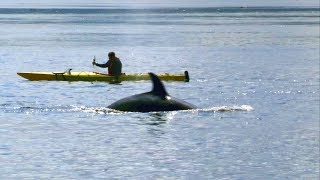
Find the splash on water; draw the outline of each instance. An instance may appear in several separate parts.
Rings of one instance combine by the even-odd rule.
[[[207,112],[220,112],[237,111],[252,111],[255,109],[252,106],[248,105],[236,105],[232,106],[225,106],[213,107],[205,109],[202,109],[198,111]]]
[[[61,113],[80,112],[98,114],[122,114],[131,113],[129,112],[124,112],[104,107],[90,107],[75,105],[60,105],[43,107],[39,106],[15,106],[13,107],[9,105],[3,104],[1,106],[1,110],[8,113],[20,113],[33,114],[40,113],[57,112]],[[252,106],[248,105],[235,105],[233,106],[223,106],[207,108],[199,109],[188,110],[176,111],[177,112],[219,112],[240,111],[251,111],[255,109]],[[157,112],[153,112],[151,113],[155,113]]]

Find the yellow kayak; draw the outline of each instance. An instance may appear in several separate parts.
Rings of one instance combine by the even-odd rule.
[[[95,72],[89,72],[85,71],[77,72],[71,72],[71,70],[70,70],[66,72],[18,72],[17,74],[24,78],[25,78],[32,81],[39,81],[43,80],[52,81],[87,81],[91,82],[96,81],[109,82],[113,83],[116,79],[115,76],[113,76],[106,74]],[[183,81],[188,82],[189,80],[189,76],[187,71],[186,71],[182,74],[171,74],[167,73],[161,74],[157,74],[161,80],[168,81]],[[133,81],[146,80],[150,80],[148,73],[138,73],[134,74],[124,74],[120,75],[118,81]]]

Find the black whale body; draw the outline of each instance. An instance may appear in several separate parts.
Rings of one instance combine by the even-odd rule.
[[[153,87],[152,91],[148,92],[127,97],[119,100],[115,102],[108,106],[108,108],[117,110],[121,111],[136,112],[146,112],[167,111],[171,111],[182,110],[195,109],[195,106],[182,100],[172,97],[167,93],[163,84],[159,78],[154,73],[148,73],[153,83]]]

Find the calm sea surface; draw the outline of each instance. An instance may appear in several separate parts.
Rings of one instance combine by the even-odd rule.
[[[319,179],[319,7],[313,7],[204,7],[200,8],[176,7],[131,8],[122,6],[8,8],[0,7],[0,146],[0,179],[206,179]],[[105,107],[120,98],[150,90],[152,85],[149,81],[133,82],[123,82],[121,86],[95,82],[31,82],[20,77],[15,73],[23,71],[63,71],[71,67],[74,71],[107,71],[90,65],[94,55],[98,62],[105,62],[108,51],[114,51],[124,64],[123,71],[127,73],[151,72],[160,73],[179,73],[189,70],[191,82],[165,82],[169,94],[198,106],[199,110],[178,112],[136,113],[113,113]]]

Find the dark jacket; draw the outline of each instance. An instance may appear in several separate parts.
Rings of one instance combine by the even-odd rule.
[[[104,68],[108,67],[108,74],[111,75],[121,75],[122,71],[122,64],[119,58],[114,59],[116,60],[108,60],[107,63],[103,64],[101,64],[95,63],[96,66]]]

